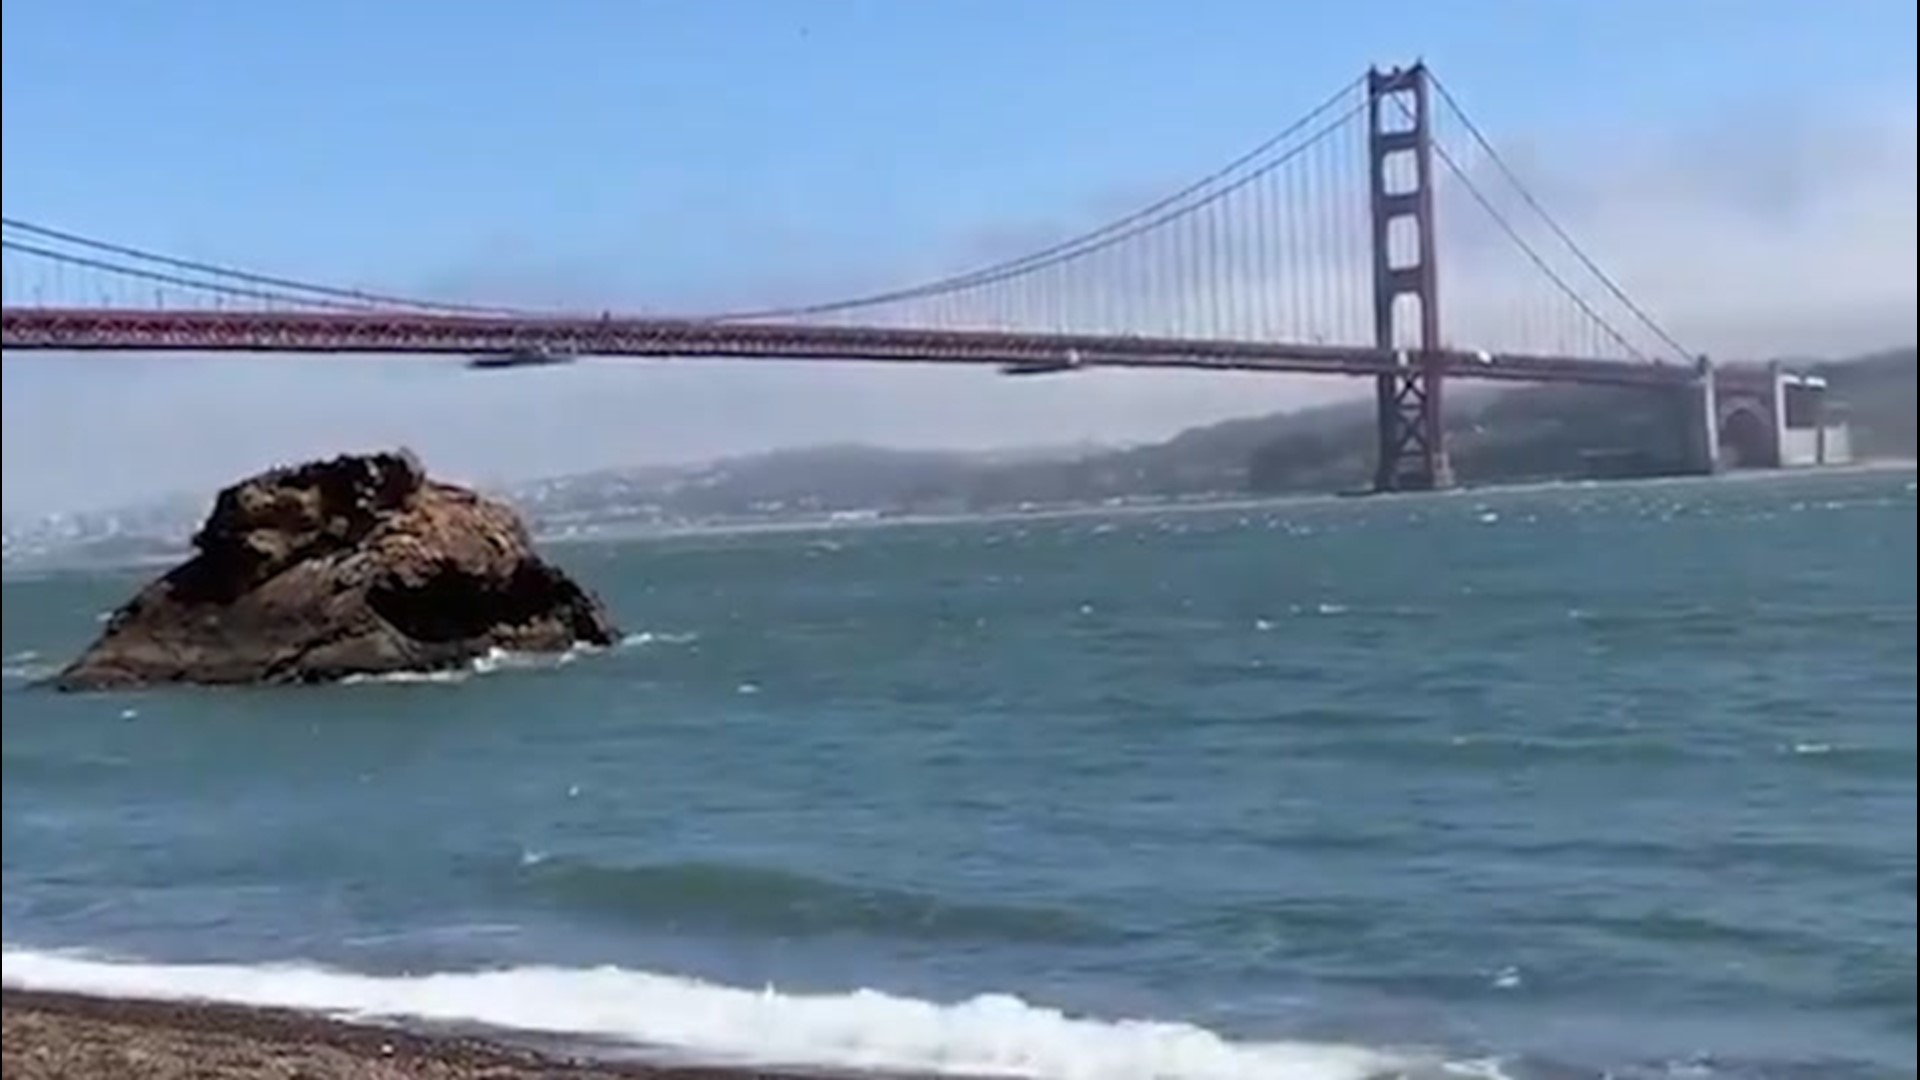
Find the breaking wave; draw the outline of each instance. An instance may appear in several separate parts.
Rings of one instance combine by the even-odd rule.
[[[1379,1080],[1392,1077],[1488,1075],[1365,1047],[1303,1042],[1241,1042],[1190,1024],[1142,1020],[1107,1021],[1075,1017],[1007,995],[988,995],[948,1004],[861,990],[851,993],[796,994],[729,987],[683,977],[610,967],[583,969],[537,967],[382,977],[308,965],[161,964],[111,960],[8,946],[0,956],[1,979],[10,987],[132,998],[203,1001],[303,1010],[351,1019],[466,1024],[522,1033],[608,1041],[725,1064],[808,1067],[1067,1080]]]

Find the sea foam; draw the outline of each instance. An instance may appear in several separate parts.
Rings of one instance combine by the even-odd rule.
[[[377,977],[305,964],[254,965],[141,963],[7,946],[0,954],[0,977],[10,987],[143,999],[192,1000],[303,1010],[351,1019],[469,1024],[525,1033],[617,1042],[722,1064],[751,1064],[1067,1080],[1368,1080],[1405,1076],[1467,1075],[1437,1063],[1362,1047],[1303,1042],[1239,1042],[1187,1023],[1080,1019],[1006,995],[987,995],[948,1005],[867,990],[843,994],[794,994],[729,987],[682,977],[609,967],[582,969],[540,967]]]

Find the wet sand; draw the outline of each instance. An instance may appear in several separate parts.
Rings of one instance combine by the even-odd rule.
[[[876,1080],[876,1075],[611,1063],[551,1056],[477,1039],[430,1035],[332,1020],[298,1012],[209,1004],[123,1000],[9,989],[0,994],[0,1074],[9,1080],[533,1080]],[[915,1080],[891,1075],[885,1080]]]

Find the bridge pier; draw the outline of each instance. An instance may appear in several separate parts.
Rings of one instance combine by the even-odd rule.
[[[1735,468],[1788,468],[1843,464],[1851,460],[1851,430],[1843,417],[1831,415],[1827,381],[1817,373],[1791,370],[1777,361],[1768,364],[1725,368],[1712,374],[1714,440],[1722,463]]]
[[[1377,443],[1374,488],[1379,492],[1443,490],[1452,486],[1454,479],[1446,447],[1441,408],[1443,380],[1438,370],[1413,366],[1405,374],[1379,375],[1376,388],[1377,419],[1376,428]]]
[[[1681,449],[1680,472],[1704,476],[1726,469],[1774,469],[1844,464],[1851,460],[1851,431],[1843,416],[1832,415],[1826,380],[1816,373],[1792,371],[1779,362],[1718,368],[1701,356],[1695,379],[1674,389],[1684,441]]]
[[[1377,446],[1374,490],[1381,492],[1443,489],[1453,485],[1442,414],[1442,371],[1434,356],[1440,342],[1429,79],[1424,65],[1370,72],[1368,83],[1370,202],[1372,237],[1374,335],[1377,348],[1396,351],[1400,369],[1376,378]]]
[[[1694,380],[1676,389],[1683,435],[1681,470],[1684,474],[1711,475],[1721,470],[1719,412],[1716,376],[1712,363],[1705,355],[1697,359],[1697,374]]]

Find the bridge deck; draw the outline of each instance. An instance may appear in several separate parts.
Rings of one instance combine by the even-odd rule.
[[[1159,368],[1328,374],[1366,376],[1390,373],[1412,362],[1407,353],[1364,347],[1300,345],[1183,338],[911,329],[589,316],[507,317],[377,312],[234,312],[10,307],[0,310],[0,346],[8,350],[333,354],[440,354],[473,357],[530,353],[583,356],[897,362],[1026,366],[1038,369]],[[1691,381],[1698,373],[1682,365],[1447,349],[1431,358],[1450,378],[1664,387]]]

